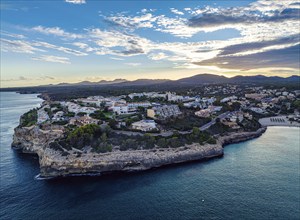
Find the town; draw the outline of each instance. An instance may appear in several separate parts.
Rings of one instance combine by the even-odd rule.
[[[134,148],[143,149],[158,146],[183,146],[188,142],[195,141],[190,136],[197,133],[197,140],[202,135],[201,143],[214,143],[216,135],[223,135],[229,132],[256,131],[259,127],[273,125],[300,126],[300,90],[277,89],[269,89],[262,86],[245,86],[226,84],[224,85],[206,85],[201,92],[192,89],[180,94],[173,92],[152,92],[132,93],[115,96],[92,96],[63,101],[44,101],[41,107],[30,111],[21,117],[20,127],[25,127],[36,125],[43,129],[53,129],[54,125],[67,132],[64,145],[71,145],[70,139],[74,138],[72,146],[81,150],[86,149],[86,145],[94,146],[100,152],[116,150],[125,150]],[[102,129],[107,129],[102,138],[96,143],[88,140],[82,141],[76,140],[84,134],[89,125],[96,125]],[[141,137],[148,140],[137,141]],[[59,148],[63,145],[51,145]],[[93,133],[90,139],[94,139]],[[147,144],[150,139],[151,145]]]

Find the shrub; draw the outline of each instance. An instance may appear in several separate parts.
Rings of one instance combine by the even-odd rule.
[[[20,122],[20,126],[23,127],[28,127],[36,124],[37,122],[38,117],[37,113],[37,109],[33,109],[29,111],[21,116]]]

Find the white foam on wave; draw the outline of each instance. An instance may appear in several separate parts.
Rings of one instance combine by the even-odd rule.
[[[47,180],[55,178],[56,177],[43,177],[39,174],[35,176],[34,179],[37,180]]]

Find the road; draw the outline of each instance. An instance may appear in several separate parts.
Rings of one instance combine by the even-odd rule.
[[[203,131],[207,129],[216,123],[216,121],[218,118],[221,119],[225,118],[230,112],[228,111],[226,112],[221,114],[217,117],[211,121],[204,125],[200,127],[200,130]]]

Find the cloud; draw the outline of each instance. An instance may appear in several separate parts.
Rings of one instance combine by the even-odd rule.
[[[168,58],[168,56],[164,53],[160,52],[158,53],[153,53],[148,56],[150,59],[155,60],[160,60]]]
[[[168,33],[178,37],[186,38],[187,37],[191,37],[195,34],[199,32],[199,30],[192,28],[187,25],[188,20],[185,18],[174,17],[176,18],[168,17],[165,15],[154,15],[150,13],[140,15],[136,16],[131,16],[121,13],[115,14],[117,15],[109,16],[105,17],[105,20],[110,24],[114,26],[125,28],[131,31],[142,28],[147,28],[152,29],[159,32]],[[177,14],[181,11],[175,10]]]
[[[295,68],[300,69],[299,63],[300,57],[300,44],[285,48],[276,49],[259,53],[246,55],[242,56],[218,56],[214,58],[194,63],[201,66],[204,65],[210,65],[217,66],[221,68],[239,69],[243,70],[247,70],[260,68],[273,67],[284,67]]]
[[[45,75],[45,76],[38,77],[32,78],[27,77],[23,76],[19,76],[18,78],[4,79],[1,78],[0,81],[5,82],[21,81],[34,81],[49,80],[55,80],[56,78],[54,77]]]
[[[245,7],[218,8],[211,7],[207,7],[193,11],[194,16],[188,20],[188,26],[201,28],[204,30],[207,28],[211,28],[215,27],[216,29],[210,29],[213,31],[217,29],[223,29],[224,27],[228,28],[230,27],[239,29],[239,26],[244,25],[264,23],[275,23],[284,21],[288,20],[293,21],[299,20],[299,9],[292,6],[291,2],[298,2],[296,1],[257,1]]]
[[[13,81],[22,81],[31,80],[31,79],[24,76],[21,76],[17,78],[6,79],[2,79],[1,77],[0,81],[6,82]]]
[[[76,34],[64,31],[64,30],[59,27],[50,27],[36,26],[31,29],[32,30],[43,34],[50,35],[51,35],[63,37],[70,39],[73,39],[82,38],[83,36],[79,34]]]
[[[45,42],[38,41],[31,44],[35,45],[34,46],[47,48],[56,50],[61,51],[65,53],[70,54],[77,56],[85,56],[89,54],[80,51],[65,47],[55,45]]]
[[[86,4],[86,1],[84,0],[65,0],[65,2],[75,4]]]
[[[300,11],[299,9],[285,9],[281,11],[276,12],[271,15],[267,16],[263,15],[258,11],[244,11],[242,14],[238,7],[234,9],[226,10],[227,9],[220,10],[216,13],[211,13],[210,11],[206,12],[202,12],[200,15],[190,18],[188,24],[191,27],[199,27],[203,28],[208,27],[218,27],[223,28],[220,26],[227,25],[232,25],[233,28],[235,25],[240,24],[246,25],[249,24],[253,24],[269,22],[280,22],[288,19],[295,20],[299,19],[299,15]]]
[[[153,26],[153,22],[155,22],[156,18],[150,13],[148,13],[136,16],[127,16],[123,14],[119,13],[114,16],[111,16],[105,17],[105,20],[109,23],[113,25],[125,28],[133,29],[132,30],[140,28],[152,28]]]
[[[51,62],[66,64],[70,64],[69,59],[70,58],[64,57],[54,56],[48,55],[44,55],[40,57],[33,57],[32,60],[40,61]]]
[[[97,44],[100,48],[96,49],[96,54],[102,55],[107,54],[123,56],[133,56],[141,54],[147,53],[147,48],[144,46],[147,45],[151,42],[145,38],[142,38],[136,35],[125,33],[118,31],[105,31],[98,29],[91,29],[93,30],[89,30],[89,34],[88,34],[93,41],[93,42]]]
[[[177,15],[184,15],[184,13],[180,11],[179,10],[174,8],[170,8],[171,12]]]
[[[125,60],[122,58],[114,57],[110,57],[110,59],[115,60]]]
[[[14,38],[21,39],[25,39],[26,37],[24,35],[20,34],[11,33],[3,30],[2,29],[0,33],[1,37],[4,36]]]
[[[136,66],[140,66],[142,64],[140,63],[123,63],[126,65],[136,67]]]
[[[57,78],[50,76],[45,75],[43,76],[42,76],[38,79],[43,80],[54,80]]]
[[[236,44],[228,46],[222,49],[222,52],[218,55],[220,56],[241,55],[245,54],[246,55],[256,53],[264,52],[270,50],[283,48],[290,47],[290,46],[298,44],[300,41],[300,36],[298,35],[294,35],[286,37],[280,38],[273,40],[260,41],[254,42],[248,42],[240,44]]]
[[[224,7],[210,6],[199,8],[170,9],[173,14],[165,15],[152,9],[143,9],[135,14],[129,14],[125,12],[101,16],[107,22],[106,29],[94,28],[89,28],[73,33],[66,31],[59,27],[51,27],[37,26],[30,29],[37,32],[51,36],[57,37],[61,40],[70,39],[70,48],[39,41],[30,42],[6,40],[6,46],[0,49],[28,53],[32,53],[46,49],[50,49],[78,56],[95,55],[111,55],[113,60],[122,60],[126,57],[144,55],[151,60],[164,60],[172,62],[174,66],[182,68],[197,68],[202,65],[219,66],[223,68],[227,68],[244,69],[259,68],[271,65],[277,66],[281,63],[275,53],[281,51],[291,58],[289,63],[284,57],[281,68],[285,67],[296,66],[295,50],[300,41],[299,32],[300,21],[299,16],[299,1],[267,1],[262,0],[240,7]],[[204,34],[220,30],[230,31],[229,28],[238,31],[239,35],[233,38],[220,40],[197,40],[197,38],[188,39],[199,33]],[[171,35],[176,38],[167,38],[151,39],[152,33],[157,31],[166,34]],[[147,29],[147,35],[140,35],[141,29]],[[270,58],[263,58],[261,54],[268,54]],[[278,63],[272,62],[273,57]],[[244,68],[240,64],[245,64]]]
[[[2,38],[1,39],[1,51],[8,52],[22,53],[33,54],[38,51],[41,52],[45,52],[45,51],[36,47],[32,46],[30,42],[21,40],[10,40]]]

